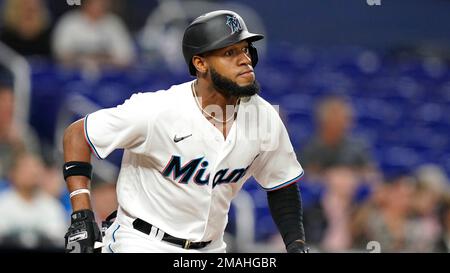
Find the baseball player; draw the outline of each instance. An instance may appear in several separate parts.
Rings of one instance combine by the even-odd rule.
[[[182,42],[183,52],[189,71],[197,79],[159,91],[134,94],[120,106],[99,110],[72,124],[67,128],[64,137],[64,174],[70,194],[73,212],[66,237],[66,252],[94,252],[98,251],[107,252],[225,252],[226,246],[223,237],[231,201],[249,177],[253,176],[267,193],[271,214],[282,236],[288,252],[307,252],[302,221],[302,211],[300,194],[296,182],[303,176],[303,169],[297,160],[285,128],[275,108],[258,95],[259,87],[255,77],[254,68],[258,61],[256,48],[251,43],[263,39],[263,35],[250,33],[241,17],[234,11],[220,10],[205,14],[197,18],[186,28]],[[103,160],[115,149],[125,149],[117,184],[117,193],[119,206],[115,220],[102,237],[91,209],[89,187],[92,171],[90,161],[91,153]]]

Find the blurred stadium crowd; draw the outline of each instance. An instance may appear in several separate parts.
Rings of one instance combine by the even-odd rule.
[[[307,172],[299,184],[304,204],[304,222],[307,239],[314,252],[365,252],[370,241],[378,242],[382,252],[450,252],[450,106],[450,56],[432,51],[399,51],[377,50],[355,46],[315,48],[289,44],[276,44],[267,38],[265,42],[257,45],[261,55],[256,73],[262,87],[261,96],[275,105],[280,105],[281,112],[300,162]],[[235,9],[254,27],[264,32],[264,21],[249,6],[219,1],[146,1],[148,17],[145,22],[120,17],[131,9],[124,1],[96,0],[82,0],[80,7],[70,6],[64,1],[24,0],[2,0],[1,4],[0,45],[0,250],[22,249],[29,250],[62,251],[71,211],[69,198],[61,172],[62,160],[61,136],[64,129],[71,122],[95,110],[120,104],[133,93],[140,91],[156,91],[190,79],[181,52],[181,35],[189,20],[204,12],[219,8]],[[227,229],[228,252],[284,252],[284,246],[270,215],[265,194],[251,178],[233,202]],[[103,161],[93,160],[95,172],[92,187],[93,207],[99,222],[117,207],[115,185],[121,154],[119,150]],[[135,11],[143,1],[136,1]]]

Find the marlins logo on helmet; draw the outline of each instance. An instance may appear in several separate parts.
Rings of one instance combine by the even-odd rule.
[[[230,27],[232,32],[231,34],[233,34],[243,29],[237,17],[235,16],[227,16],[227,19],[226,24]]]

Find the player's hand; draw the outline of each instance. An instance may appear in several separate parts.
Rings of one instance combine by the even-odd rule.
[[[291,243],[287,246],[287,253],[309,253],[309,248],[306,244],[306,243],[300,240],[298,240]]]
[[[98,226],[95,220],[94,211],[86,209],[88,210],[81,210],[73,212],[71,216],[71,224],[65,236],[65,253],[92,253],[101,251],[101,247],[97,247],[102,241],[102,237]]]

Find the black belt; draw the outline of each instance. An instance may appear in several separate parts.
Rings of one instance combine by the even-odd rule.
[[[166,233],[164,233],[162,240],[170,243],[178,245],[183,248],[186,249],[199,249],[204,247],[208,245],[212,241],[202,242],[192,242],[188,240],[175,237],[170,235]],[[152,225],[149,223],[141,219],[137,218],[137,219],[133,221],[133,227],[137,230],[142,232],[148,235],[151,233]]]

